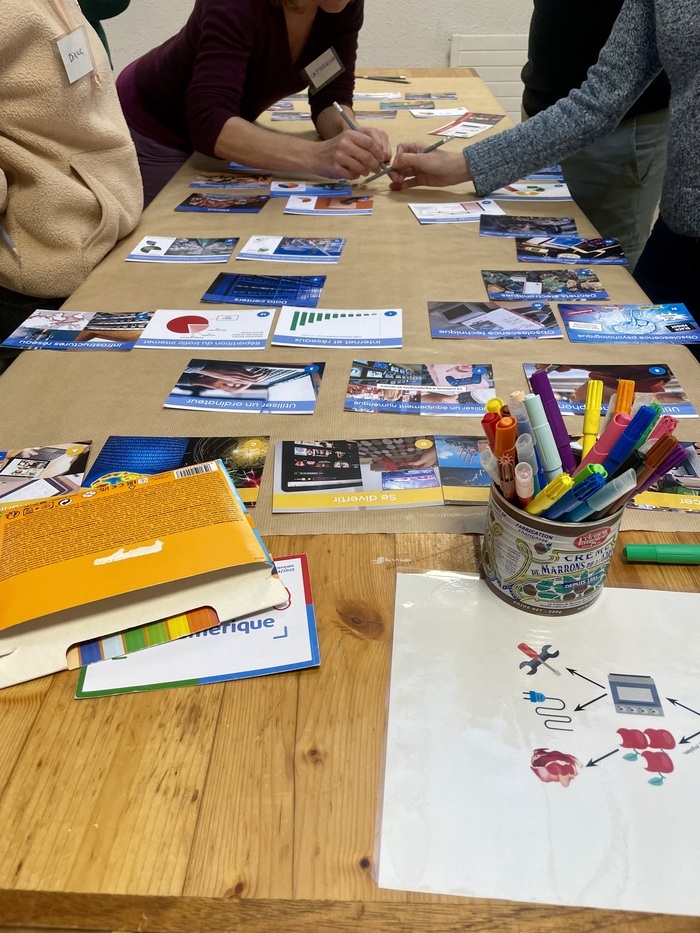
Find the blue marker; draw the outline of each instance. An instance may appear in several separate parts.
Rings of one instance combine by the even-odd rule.
[[[641,406],[613,446],[607,458],[602,465],[609,475],[615,472],[617,468],[631,453],[637,446],[648,427],[658,415],[651,406]]]
[[[566,513],[574,509],[591,496],[600,490],[606,484],[606,479],[601,473],[594,473],[582,481],[577,483],[548,509],[542,514],[543,518],[549,519],[566,518]]]

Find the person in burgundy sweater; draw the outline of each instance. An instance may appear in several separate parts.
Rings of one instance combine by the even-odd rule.
[[[139,156],[147,204],[194,151],[264,169],[310,173],[331,178],[354,178],[380,170],[379,162],[392,158],[387,135],[374,127],[351,131],[333,105],[336,100],[351,117],[357,40],[363,17],[363,0],[198,0],[183,30],[127,67],[116,80],[119,96]],[[273,103],[308,86],[312,118],[321,140],[314,141],[292,136],[281,140],[278,134],[253,124],[257,117]],[[302,70],[332,47],[345,70],[324,86],[313,89]]]

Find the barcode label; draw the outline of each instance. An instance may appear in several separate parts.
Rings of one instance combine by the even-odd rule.
[[[207,462],[205,463],[199,464],[175,470],[174,473],[175,478],[181,478],[198,474],[212,472],[216,471],[218,468],[216,462]]]

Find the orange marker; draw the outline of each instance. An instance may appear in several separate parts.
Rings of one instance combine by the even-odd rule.
[[[634,380],[620,379],[618,383],[614,410],[613,414],[630,414],[635,392],[635,384]]]

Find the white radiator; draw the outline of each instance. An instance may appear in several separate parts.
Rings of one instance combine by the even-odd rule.
[[[520,77],[521,70],[527,59],[527,35],[453,35],[451,39],[450,58],[449,63],[451,67],[465,66],[474,68],[515,123],[520,122],[520,111],[523,86]]]

